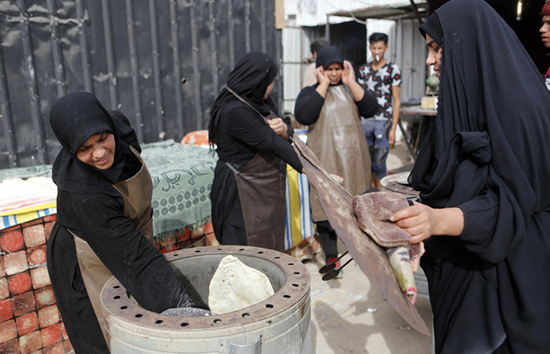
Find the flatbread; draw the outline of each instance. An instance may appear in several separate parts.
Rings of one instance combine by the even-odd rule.
[[[250,306],[260,302],[274,295],[274,290],[267,276],[261,272],[253,268],[247,266],[234,256],[228,255],[222,259],[209,285],[209,293],[208,302],[211,311],[217,314],[222,314],[239,310]]]

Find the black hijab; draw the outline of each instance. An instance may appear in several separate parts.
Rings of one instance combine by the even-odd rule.
[[[342,66],[342,70],[344,67],[344,61],[342,52],[334,46],[329,46],[321,49],[318,53],[316,59],[316,67],[322,66],[326,70],[330,64],[335,63],[340,63]],[[329,84],[329,86],[337,86],[343,84],[341,80],[336,84]]]
[[[130,150],[129,145],[133,145],[137,150],[141,150],[134,131],[127,123],[127,118],[119,112],[108,112],[93,95],[87,92],[74,92],[59,98],[52,107],[50,115],[50,123],[54,132],[62,147],[54,163],[52,172],[54,181],[60,190],[78,193],[101,193],[118,196],[119,194],[111,185],[117,182],[130,177],[138,171],[141,164]],[[112,133],[115,140],[115,150],[113,166],[106,170],[101,170],[82,162],[76,157],[76,153],[82,144],[92,136],[105,132]]]
[[[343,55],[340,50],[333,46],[323,47],[317,54],[316,61],[316,67],[324,66],[323,67],[324,70],[331,64],[336,62],[341,64],[343,69],[344,62]]]
[[[226,85],[249,103],[264,116],[269,115],[273,105],[270,98],[263,100],[267,87],[274,81],[278,70],[276,64],[269,55],[261,52],[250,52],[243,57],[236,65],[229,75]],[[215,143],[217,126],[220,115],[223,109],[228,103],[238,99],[224,87],[214,102],[211,109],[211,120],[209,126],[209,138],[212,143]]]
[[[547,307],[541,308],[531,282],[547,282],[548,270],[544,263],[533,267],[529,263],[539,248],[542,255],[547,253],[547,235],[528,234],[548,213],[538,213],[550,206],[550,122],[550,97],[539,72],[514,32],[489,4],[481,0],[451,0],[439,8],[421,28],[421,33],[430,35],[443,49],[437,115],[420,150],[409,180],[413,187],[420,192],[421,201],[434,208],[459,207],[465,212],[465,230],[460,237],[435,236],[425,241],[427,253],[422,260],[427,276],[432,271],[438,274],[429,277],[437,353],[446,342],[448,352],[467,352],[456,349],[460,345],[487,349],[502,342],[502,336],[508,335],[516,353],[527,353],[526,347],[538,345],[548,328],[547,316],[537,324]],[[484,217],[491,215],[489,219],[476,219],[476,213]],[[474,333],[467,340],[464,333]]]

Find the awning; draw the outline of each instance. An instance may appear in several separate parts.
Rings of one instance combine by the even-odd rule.
[[[390,20],[416,18],[417,16],[414,7],[409,0],[400,5],[381,5],[347,11],[348,10],[342,10],[326,14],[329,16],[350,17],[362,20],[369,19],[383,19]],[[414,2],[421,16],[426,18],[427,1],[415,0]]]

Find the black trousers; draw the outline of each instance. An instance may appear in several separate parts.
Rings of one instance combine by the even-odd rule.
[[[321,246],[324,252],[326,257],[338,257],[337,236],[336,232],[334,230],[330,225],[329,221],[322,221],[318,222],[315,222],[320,239]]]

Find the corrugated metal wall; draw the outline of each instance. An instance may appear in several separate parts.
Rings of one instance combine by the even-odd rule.
[[[84,90],[94,93],[107,109],[119,109],[129,117],[141,142],[152,142],[171,138],[180,140],[186,132],[208,127],[210,106],[237,60],[249,51],[265,51],[280,63],[282,55],[281,31],[275,29],[275,0],[12,0],[0,2],[0,168],[8,168],[52,163],[60,147],[49,125],[49,113],[52,103],[65,93]],[[272,95],[282,105],[282,79],[277,79]]]

